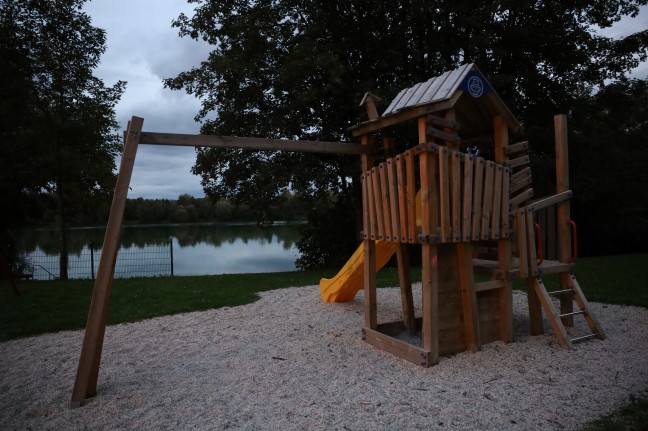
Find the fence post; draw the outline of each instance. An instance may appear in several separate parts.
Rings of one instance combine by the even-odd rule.
[[[92,280],[95,280],[94,265],[94,252],[93,241],[90,241],[89,243],[90,255],[90,262],[91,276]]]
[[[173,237],[169,237],[170,257],[171,275],[173,278],[174,274],[174,265],[173,246]]]

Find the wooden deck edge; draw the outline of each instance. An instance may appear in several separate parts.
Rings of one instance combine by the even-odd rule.
[[[362,330],[363,336],[363,340],[375,347],[385,351],[410,362],[425,367],[429,367],[436,364],[431,362],[431,352],[425,350],[372,329],[365,327]]]

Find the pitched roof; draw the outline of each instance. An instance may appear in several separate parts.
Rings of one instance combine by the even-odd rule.
[[[392,101],[382,115],[383,118],[413,108],[438,104],[439,112],[453,106],[461,118],[462,127],[473,125],[475,129],[484,129],[490,123],[493,115],[501,115],[512,130],[518,130],[520,126],[517,120],[487,80],[474,63],[469,63],[441,75],[402,90]]]

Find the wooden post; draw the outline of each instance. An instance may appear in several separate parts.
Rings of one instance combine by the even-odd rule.
[[[498,293],[498,298],[500,314],[500,339],[506,342],[510,342],[514,341],[513,321],[513,311],[512,284],[508,277],[504,277],[503,286]],[[495,148],[495,158],[497,163],[504,165],[507,159],[506,149],[509,140],[508,127],[502,116],[495,116],[493,120]],[[512,240],[501,234],[498,243],[498,260],[499,270],[504,274],[508,274],[512,264]],[[505,214],[509,214],[509,210],[508,206],[501,211]],[[508,175],[502,180],[508,182]],[[506,197],[501,200],[508,202]],[[498,224],[498,219],[493,221]]]
[[[556,190],[558,194],[569,190],[569,167],[568,150],[567,117],[563,114],[554,116],[555,147],[556,157]],[[570,210],[570,200],[565,200],[557,205],[558,243],[558,253],[560,262],[567,262],[572,255],[571,244],[571,233],[567,222],[571,219]],[[560,295],[560,313],[565,314],[573,312],[573,297],[570,295]],[[570,284],[570,273],[560,273],[562,289],[568,289]],[[563,325],[571,327],[573,324],[573,317],[569,316],[562,319]]]
[[[437,178],[437,164],[434,159],[433,153],[426,151],[420,154],[422,234],[428,237],[422,245],[422,341],[423,349],[429,352],[429,366],[438,363],[439,357],[439,342],[438,331],[439,327],[438,316],[438,292],[439,288],[438,273],[438,263],[437,246],[431,242],[430,235],[436,234],[436,228],[438,224],[438,214],[439,202]],[[426,117],[418,117],[419,143],[426,143]]]
[[[364,254],[364,283],[365,305],[365,326],[373,330],[377,329],[376,275],[376,249],[375,240],[366,236],[363,242]],[[361,158],[362,172],[368,172],[373,166],[373,157],[365,154]],[[370,146],[373,141],[371,136],[364,134],[361,138],[361,144],[364,146]],[[368,232],[366,214],[364,218],[365,222],[364,230]],[[370,202],[370,196],[363,197],[363,201]],[[376,202],[376,208],[380,204]]]
[[[87,324],[72,395],[71,408],[81,407],[85,399],[95,395],[108,311],[117,254],[119,247],[122,220],[137,149],[139,142],[144,119],[134,116],[129,123],[118,176],[103,245],[103,250],[99,265],[88,316]]]

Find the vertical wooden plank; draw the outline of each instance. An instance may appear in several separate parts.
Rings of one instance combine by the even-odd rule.
[[[519,269],[519,274],[521,278],[526,278],[529,276],[528,271],[528,255],[526,227],[527,224],[526,219],[526,210],[524,208],[516,210],[516,224],[518,235],[517,234],[518,239]]]
[[[470,241],[471,237],[471,231],[472,201],[473,197],[472,193],[473,189],[473,165],[474,157],[470,154],[464,154],[463,195],[463,209],[462,232],[463,241]]]
[[[382,240],[385,239],[384,226],[383,222],[382,199],[382,194],[379,175],[378,168],[374,167],[371,170],[371,174],[373,193],[374,205],[373,205],[376,222],[376,230],[378,239]]]
[[[481,224],[482,212],[483,190],[483,178],[485,166],[485,159],[476,156],[474,166],[475,170],[474,179],[473,195],[472,218],[472,240],[481,240]]]
[[[454,150],[451,154],[452,159],[451,163],[452,193],[451,201],[452,209],[452,237],[455,242],[461,241],[461,207],[462,203],[461,196],[461,185],[462,181],[461,168],[461,154]]]
[[[498,264],[500,271],[506,275],[512,266],[512,250],[513,246],[512,241],[509,237],[509,179],[510,171],[508,167],[503,167],[501,193],[501,209],[500,207],[501,219],[500,223],[495,217],[493,221],[494,224],[501,223],[501,229],[498,242]],[[507,276],[503,281],[503,287],[499,289],[498,294],[499,314],[500,318],[499,331],[500,339],[506,342],[514,342],[513,313],[512,282]],[[495,152],[495,160],[500,165],[504,165],[508,159],[506,150],[509,144],[509,132],[505,120],[500,116],[494,116],[493,121]]]
[[[455,245],[457,256],[457,265],[459,274],[459,284],[461,291],[466,348],[474,353],[479,350],[481,346],[479,332],[479,319],[477,305],[476,294],[474,290],[474,275],[472,263],[472,243],[461,242]]]
[[[408,227],[408,238],[410,243],[417,243],[417,222],[416,199],[416,173],[415,169],[416,167],[414,157],[415,155],[413,150],[408,150],[405,152],[406,170],[407,197]]]
[[[449,150],[445,147],[441,147],[438,154],[439,166],[439,181],[440,203],[441,242],[449,242],[451,238],[451,216],[449,166],[448,160],[449,156]]]
[[[527,238],[528,256],[529,276],[537,276],[538,274],[537,262],[536,241],[536,236],[534,227],[533,210],[529,207],[525,207],[524,209],[526,212],[526,232]]]
[[[365,326],[371,329],[377,329],[377,312],[376,289],[376,248],[374,239],[365,239],[363,242],[364,260],[363,262],[364,290]],[[367,173],[372,169],[374,161],[372,156],[363,153],[361,160],[361,171]],[[361,144],[370,147],[373,143],[372,137],[364,134],[361,138]],[[372,190],[372,193],[368,193],[369,201],[376,198]],[[375,200],[370,207],[377,207]],[[373,178],[370,184],[373,186]]]
[[[488,161],[486,165],[486,169],[484,183],[484,194],[482,203],[483,207],[482,211],[481,230],[481,238],[484,240],[491,238],[490,227],[491,213],[492,209],[495,165],[492,161]]]
[[[510,205],[509,201],[510,197],[509,191],[510,179],[510,170],[508,167],[504,167],[504,171],[502,181],[501,202],[501,208],[500,213],[501,217],[500,226],[501,224],[500,238],[509,238],[509,227]]]
[[[363,222],[363,239],[367,239],[371,237],[371,231],[369,213],[370,215],[369,196],[370,190],[369,185],[371,182],[366,172],[361,176],[362,190],[362,200]]]
[[[438,291],[439,287],[438,274],[438,262],[437,247],[428,240],[422,244],[422,341],[423,349],[430,352],[429,359],[432,364],[438,363],[439,358],[438,315]],[[435,231],[438,224],[438,214],[435,210],[438,206],[437,163],[432,152],[425,151],[419,157],[421,185],[421,219],[423,236]],[[426,143],[426,120],[421,116],[418,120],[419,142]]]
[[[391,235],[392,241],[400,241],[400,198],[398,192],[398,184],[396,160],[394,157],[386,160],[386,167],[388,184],[391,222]]]
[[[399,216],[400,226],[400,242],[404,243],[408,242],[408,220],[409,216],[408,213],[407,190],[405,167],[405,162],[403,154],[400,154],[394,159],[396,166],[398,197]]]
[[[143,123],[143,118],[137,117],[132,117],[128,126],[120,167],[104,239],[102,254],[100,260],[89,311],[70,407],[74,408],[82,406],[86,398],[94,396],[96,391],[100,363],[113,280],[115,264],[119,247],[120,236],[124,210]]]
[[[389,188],[388,181],[387,166],[386,162],[384,162],[379,164],[379,174],[381,191],[382,207],[382,213],[384,226],[383,230],[385,239],[387,240],[391,240],[392,231],[391,226],[391,220],[390,213],[391,215],[390,203]]]
[[[378,232],[377,234],[376,211],[374,183],[373,178],[374,174],[371,170],[367,170],[365,174],[366,181],[367,185],[367,189],[368,203],[369,212],[367,216],[369,223],[369,239],[374,240],[377,238]]]
[[[547,258],[553,260],[559,260],[557,249],[557,242],[558,234],[556,224],[556,206],[551,206],[546,209],[547,226],[546,230],[547,234],[546,251],[547,249]]]
[[[490,238],[495,239],[500,239],[500,215],[502,194],[502,188],[503,166],[498,163],[495,168],[495,178],[493,194],[492,214],[491,221],[491,231]]]

